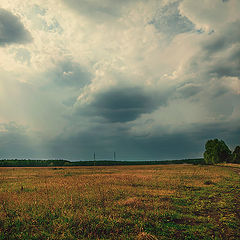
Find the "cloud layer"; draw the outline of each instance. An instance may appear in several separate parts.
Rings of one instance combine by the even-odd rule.
[[[44,0],[27,2],[2,0],[0,12],[0,87],[0,157],[87,159],[91,159],[94,151],[99,158],[110,158],[115,150],[119,159],[163,159],[201,157],[206,139],[217,137],[223,139],[233,148],[239,144],[240,92],[240,2],[236,0],[223,1],[217,0],[208,0],[200,2],[192,0],[109,1]]]

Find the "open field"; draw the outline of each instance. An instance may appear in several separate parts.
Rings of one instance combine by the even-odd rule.
[[[75,239],[240,239],[240,177],[238,169],[221,166],[205,166],[182,164],[184,165],[128,166],[82,167],[22,168],[0,168],[0,239],[64,239],[68,240]]]

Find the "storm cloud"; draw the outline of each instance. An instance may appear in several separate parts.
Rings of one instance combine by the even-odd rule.
[[[69,157],[72,153],[72,159],[92,159],[95,151],[97,159],[112,159],[112,155],[115,150],[118,159],[137,160],[147,160],[180,159],[194,157],[202,157],[204,150],[204,145],[207,140],[213,136],[217,138],[224,139],[229,146],[233,149],[235,144],[239,137],[240,129],[236,122],[233,126],[229,123],[223,124],[207,124],[189,125],[189,129],[186,131],[181,131],[173,133],[164,133],[164,129],[160,129],[153,134],[155,135],[143,136],[136,136],[130,133],[127,128],[119,128],[117,132],[112,125],[107,125],[107,127],[94,128],[90,130],[86,131],[75,133],[70,136],[58,135],[58,139],[48,143],[52,150],[52,157],[57,158],[60,156]]]
[[[32,41],[32,39],[31,35],[29,31],[25,29],[24,25],[23,25],[18,17],[14,15],[10,12],[4,9],[0,8],[0,46],[2,46],[15,43],[24,44]]]
[[[111,159],[115,150],[118,160],[150,160],[173,159],[196,157],[201,157],[207,140],[213,138],[224,139],[232,150],[239,143],[240,133],[239,129],[240,109],[240,0],[210,0],[200,1],[188,0],[140,1],[134,0],[112,1],[62,0],[38,1],[37,6],[33,1],[10,0],[1,0],[0,19],[0,86],[0,156],[6,158],[16,157],[47,158],[62,158],[74,160],[91,160],[95,151],[98,159]],[[34,40],[33,44],[26,44]]]
[[[132,121],[138,118],[142,114],[146,113],[150,113],[156,109],[158,105],[163,104],[163,102],[158,103],[154,96],[151,96],[151,94],[147,94],[144,90],[138,87],[134,88],[126,88],[112,89],[109,91],[98,94],[92,104],[92,108],[96,109],[96,113],[111,122],[125,122]]]

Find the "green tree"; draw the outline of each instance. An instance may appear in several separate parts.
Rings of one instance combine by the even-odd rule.
[[[205,145],[206,152],[205,150],[204,155],[204,160],[206,164],[214,164],[222,162],[230,162],[231,160],[231,152],[230,150],[223,140],[213,139],[215,140],[208,140]]]
[[[232,157],[233,164],[234,163],[240,163],[240,146],[237,146],[233,152]]]

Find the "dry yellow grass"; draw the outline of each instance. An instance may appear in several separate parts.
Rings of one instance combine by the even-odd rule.
[[[204,183],[207,181],[217,183],[229,176],[229,170],[216,166],[198,166],[183,164],[181,165],[132,166],[77,167],[41,168],[0,168],[0,220],[3,222],[10,219],[17,218],[30,224],[24,231],[29,231],[31,236],[42,236],[42,239],[48,239],[48,237],[44,237],[40,234],[50,223],[52,235],[49,239],[96,239],[102,235],[107,234],[109,239],[124,239],[120,237],[125,235],[123,227],[131,228],[132,234],[130,239],[138,238],[139,239],[157,239],[153,234],[147,233],[141,227],[140,222],[150,218],[152,214],[163,214],[173,209],[172,199],[180,195],[182,187],[195,187],[210,188]],[[99,228],[103,228],[106,220],[111,228],[110,234],[106,229],[101,230],[100,233],[93,233]],[[50,220],[45,225],[43,218],[49,216]],[[99,223],[92,223],[97,229],[92,228],[91,223],[96,218]],[[24,239],[20,234],[18,239]],[[41,223],[46,227],[40,227]],[[82,229],[77,230],[81,225]],[[141,218],[138,223],[137,218]],[[86,232],[84,229],[89,228]],[[115,227],[119,225],[119,229]],[[79,234],[79,238],[75,237]],[[135,212],[137,217],[134,217]]]
[[[215,183],[219,182],[222,178],[228,175],[227,171],[214,167],[205,166],[203,167],[188,165],[179,165],[161,166],[129,166],[87,167],[44,168],[1,168],[0,171],[0,192],[2,196],[15,205],[20,206],[26,206],[26,204],[48,204],[53,207],[64,207],[68,204],[70,208],[77,204],[82,204],[81,198],[88,202],[94,201],[98,204],[107,205],[111,206],[116,203],[126,205],[132,205],[143,202],[146,205],[153,205],[152,201],[160,202],[161,197],[166,205],[168,198],[176,193],[177,189],[183,185],[196,187],[203,186],[206,180],[210,180]]]

